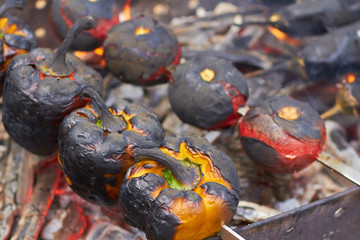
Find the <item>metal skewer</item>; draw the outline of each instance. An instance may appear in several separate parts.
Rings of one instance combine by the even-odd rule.
[[[222,225],[222,227],[219,233],[218,234],[222,240],[246,240],[226,225]]]
[[[349,180],[359,186],[360,186],[360,172],[349,166],[345,164],[339,160],[333,157],[330,154],[323,152],[318,156],[317,160],[324,165],[329,168],[335,171]]]

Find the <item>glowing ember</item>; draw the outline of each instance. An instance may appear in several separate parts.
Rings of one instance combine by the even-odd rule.
[[[207,68],[205,69],[201,72],[200,73],[201,78],[205,81],[209,82],[212,81],[215,76],[215,72],[212,70]]]
[[[282,17],[278,14],[274,14],[268,19],[272,22],[278,22],[281,18]]]
[[[292,46],[300,46],[302,42],[296,39],[292,38],[285,33],[274,27],[270,26],[268,26],[268,31],[273,35],[279,40],[287,43]]]
[[[134,32],[135,35],[144,35],[150,33],[150,29],[149,28],[145,28],[141,26],[141,27],[136,28]]]
[[[277,111],[279,117],[284,119],[287,120],[292,121],[298,119],[299,117],[300,116],[296,107],[286,106],[288,107],[284,107]]]
[[[97,55],[102,56],[104,52],[104,49],[101,47],[100,47],[96,49],[95,48],[94,53]]]
[[[347,74],[345,77],[346,83],[350,83],[350,84],[354,82],[355,82],[356,78],[357,77],[353,74]]]
[[[119,20],[120,22],[125,21],[127,21],[131,19],[131,10],[130,6],[131,0],[126,0],[126,2],[121,13],[119,15]]]

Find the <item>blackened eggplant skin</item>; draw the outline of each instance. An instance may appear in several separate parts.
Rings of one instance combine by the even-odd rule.
[[[101,46],[106,38],[108,30],[115,24],[119,23],[119,16],[120,11],[117,7],[114,0],[99,0],[95,1],[81,0],[53,0],[51,8],[51,19],[55,31],[62,41],[64,39],[67,33],[74,23],[83,16],[90,15],[95,19],[95,28],[81,33],[76,40],[72,42],[71,47],[72,50],[85,51],[90,51]]]
[[[110,29],[108,36],[104,44],[104,56],[106,63],[107,69],[122,80],[122,81],[137,85],[153,85],[168,82],[172,78],[170,69],[179,63],[181,52],[180,46],[175,36],[165,25],[150,17],[141,15],[128,21],[122,22]]]
[[[360,20],[360,5],[358,1],[350,0],[322,0],[320,1],[303,1],[305,2],[291,4],[280,9],[273,14],[270,18],[271,24],[280,30],[294,37],[301,37],[324,34],[333,30]]]
[[[189,168],[197,169],[195,181],[188,185],[178,185],[166,167],[149,159],[136,164],[129,168],[120,191],[119,205],[128,224],[138,228],[146,233],[148,239],[203,239],[211,236],[220,230],[221,226],[231,220],[236,210],[241,193],[237,172],[232,161],[228,156],[211,145],[205,138],[197,136],[176,136],[166,137],[160,148],[164,153],[175,158]]]
[[[247,111],[243,118],[239,121],[239,136],[244,150],[253,161],[260,167],[269,172],[278,173],[292,173],[300,170],[306,167],[316,160],[317,156],[323,149],[325,145],[326,133],[325,126],[319,114],[307,104],[293,99],[287,96],[278,96],[268,99],[266,103],[261,106],[254,107]]]
[[[356,22],[356,23],[343,27],[337,30],[322,36],[313,41],[300,51],[299,56],[302,60],[305,68],[306,73],[309,79],[313,81],[325,81],[335,83],[345,74],[357,72],[360,68],[360,49],[359,45],[360,37],[359,32],[360,26],[360,22]]]
[[[58,149],[57,139],[59,126],[64,117],[75,109],[86,105],[86,99],[80,95],[85,88],[91,88],[100,93],[102,92],[102,79],[100,74],[94,70],[88,67],[79,59],[67,52],[72,39],[82,30],[91,28],[94,22],[91,17],[85,17],[81,19],[71,28],[67,37],[55,53],[52,50],[44,48],[36,48],[27,54],[18,55],[10,62],[6,79],[4,86],[3,107],[3,122],[6,129],[13,140],[32,153],[40,155],[47,155],[52,153]]]
[[[101,128],[101,124],[104,120],[101,112],[98,106],[92,102],[84,108],[78,109],[65,118],[61,126],[59,133],[59,163],[67,181],[72,190],[84,199],[94,204],[110,206],[118,203],[119,192],[122,181],[128,168],[135,163],[134,154],[136,148],[148,149],[158,147],[164,138],[164,130],[155,115],[141,105],[131,104],[124,100],[118,99],[109,109],[113,116],[118,119],[123,119],[125,123],[124,129],[117,131],[107,131]]]
[[[248,97],[248,86],[244,76],[228,61],[224,59],[210,56],[199,56],[181,65],[177,66],[173,74],[173,81],[169,83],[169,99],[173,110],[183,122],[202,128],[209,129],[219,129],[232,126],[239,120],[240,116],[237,112],[238,108],[244,106]]]

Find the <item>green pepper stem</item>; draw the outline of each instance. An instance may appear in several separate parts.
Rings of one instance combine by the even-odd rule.
[[[159,163],[167,167],[173,174],[175,178],[183,184],[188,184],[190,185],[194,183],[197,177],[197,175],[194,168],[187,168],[180,162],[173,157],[168,155],[164,153],[159,149],[154,148],[152,149],[144,149],[136,148],[135,150],[134,159],[135,157],[135,162],[139,162],[145,160],[151,160]]]
[[[72,66],[67,66],[66,61],[66,54],[69,50],[70,46],[73,41],[78,35],[80,33],[84,30],[88,30],[93,28],[95,26],[95,22],[94,18],[90,16],[86,16],[76,21],[67,34],[65,38],[55,54],[55,56],[50,67],[54,72],[61,73],[67,73],[71,75],[72,71],[68,69]]]
[[[122,132],[127,126],[127,125],[126,121],[122,118],[115,118],[106,105],[99,93],[96,92],[93,88],[89,87],[85,87],[80,94],[81,96],[87,95],[97,104],[101,112],[101,121],[103,130],[107,131],[108,132]]]
[[[0,17],[1,17],[10,9],[17,8],[15,9],[23,10],[25,7],[25,1],[23,0],[7,0],[0,8]]]

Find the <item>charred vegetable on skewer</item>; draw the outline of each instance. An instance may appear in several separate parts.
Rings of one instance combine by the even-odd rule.
[[[128,168],[135,163],[134,152],[140,151],[138,148],[150,149],[159,146],[164,137],[164,130],[155,115],[144,107],[140,105],[131,104],[124,100],[117,100],[109,109],[105,104],[98,94],[94,91],[84,90],[94,100],[84,108],[78,109],[65,118],[61,126],[59,133],[59,160],[60,166],[70,187],[79,195],[87,201],[100,205],[112,205],[117,204],[118,200],[120,187],[123,179]]]
[[[141,15],[130,20],[120,23],[109,30],[109,34],[104,44],[104,56],[108,70],[123,81],[138,85],[151,85],[168,82],[172,78],[171,73],[171,69],[179,63],[181,51],[180,46],[175,36],[165,25],[150,17]]]
[[[325,126],[319,114],[307,104],[293,99],[287,96],[276,97],[269,98],[263,106],[258,106],[249,109],[239,122],[239,134],[242,146],[250,158],[260,167],[270,172],[277,173],[290,173],[301,170],[311,164],[318,156],[324,148],[326,135]]]
[[[102,80],[100,74],[84,65],[78,58],[67,52],[72,41],[78,33],[85,29],[89,29],[93,26],[94,20],[90,17],[85,17],[76,22],[69,32],[67,37],[55,53],[51,49],[37,48],[28,53],[16,56],[10,63],[6,81],[4,86],[3,109],[3,122],[7,131],[14,140],[20,145],[31,152],[40,155],[47,155],[53,153],[58,147],[57,139],[59,126],[63,118],[77,108],[84,106],[89,99],[85,99],[80,96],[81,91],[86,87],[92,87],[98,92],[102,92]]]
[[[238,176],[231,159],[211,145],[205,138],[186,136],[182,137],[166,137],[160,148],[163,153],[174,158],[188,169],[192,169],[195,177],[190,183],[184,184],[180,183],[172,171],[165,166],[156,162],[151,154],[143,156],[143,161],[135,164],[128,171],[120,191],[120,208],[124,214],[127,223],[144,231],[149,239],[203,239],[211,236],[220,230],[222,225],[230,221],[235,211],[241,194]]]
[[[120,10],[118,9],[114,0],[96,0],[92,1],[86,0],[53,0],[51,8],[51,20],[54,26],[54,30],[62,40],[65,38],[67,33],[74,23],[82,17],[87,15],[92,16],[95,20],[95,26],[93,29],[80,33],[76,40],[74,40],[70,46],[72,50],[87,51],[93,50],[101,46],[106,38],[108,30],[113,26],[119,22],[119,16]]]
[[[218,129],[235,125],[241,115],[237,112],[238,108],[245,105],[248,95],[248,87],[244,77],[229,61],[220,58],[209,56],[199,56],[175,68],[173,81],[169,83],[169,99],[173,110],[182,121],[201,128],[210,129]]]
[[[0,8],[0,49],[1,56],[0,57],[0,95],[1,97],[4,80],[5,82],[7,68],[9,64],[13,57],[20,54],[27,53],[34,48],[37,47],[37,40],[32,30],[19,19],[16,17],[6,13],[7,10],[14,8],[18,9],[23,10],[25,6],[25,1],[21,0],[7,0]]]

